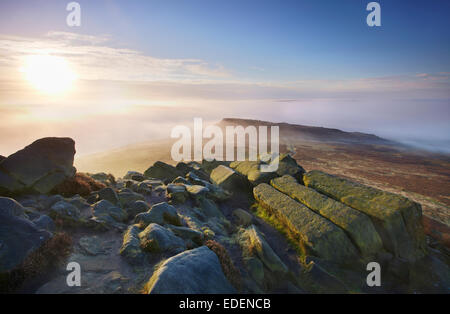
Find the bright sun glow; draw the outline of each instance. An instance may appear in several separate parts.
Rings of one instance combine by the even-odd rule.
[[[24,66],[21,71],[25,73],[27,79],[33,87],[42,92],[52,94],[57,94],[65,92],[71,89],[76,78],[76,76],[65,59],[61,57],[46,55],[33,55],[26,58]]]

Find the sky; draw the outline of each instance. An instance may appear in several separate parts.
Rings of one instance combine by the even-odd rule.
[[[338,128],[348,131],[361,131],[444,151],[450,152],[450,1],[400,0],[378,1],[381,7],[381,27],[368,27],[366,21],[368,0],[298,0],[294,1],[242,0],[139,1],[79,0],[81,8],[81,27],[69,27],[66,22],[68,0],[1,0],[0,8],[0,155],[7,155],[42,136],[71,136],[76,140],[78,154],[87,154],[136,142],[168,137],[173,126],[181,124],[192,125],[194,116],[209,121],[217,121],[224,117],[240,117]],[[47,86],[64,84],[57,71],[36,69],[36,62],[29,66],[30,56],[51,56],[48,68],[55,68],[62,59],[74,76],[65,92],[49,93]]]

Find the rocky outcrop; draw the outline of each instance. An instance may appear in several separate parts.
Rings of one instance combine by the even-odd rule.
[[[144,261],[144,254],[141,248],[140,244],[139,233],[142,231],[135,225],[131,225],[125,233],[123,238],[123,242],[119,252],[130,264],[138,264]]]
[[[301,244],[305,246],[308,252],[326,259],[342,263],[346,263],[355,259],[358,255],[357,250],[342,229],[341,229],[331,222],[290,197],[267,184],[263,183],[254,188],[254,197],[260,204],[274,214],[277,218]]]
[[[15,194],[25,192],[33,192],[45,194],[50,192],[56,186],[65,180],[74,176],[76,171],[73,165],[75,150],[75,142],[69,138],[44,138],[38,140],[21,150],[9,156],[0,163],[0,192]]]
[[[396,256],[407,259],[411,261],[424,256],[426,246],[422,223],[422,211],[420,205],[404,197],[359,184],[346,179],[330,175],[320,171],[312,171],[304,174],[304,179],[305,185],[333,198],[352,208],[362,212],[371,217],[374,224],[383,241],[384,247]]]
[[[156,161],[154,165],[149,168],[144,172],[144,176],[147,178],[152,179],[158,179],[165,180],[168,182],[166,183],[173,181],[174,179],[182,174],[179,170],[172,166],[160,161]]]
[[[146,286],[146,292],[150,294],[218,294],[235,293],[236,291],[226,278],[223,272],[217,255],[205,246],[204,246],[179,254],[165,261],[152,276]]]
[[[220,165],[212,170],[211,175],[211,181],[215,184],[224,189],[231,192],[238,191],[245,191],[249,190],[249,186],[248,182],[245,177],[228,167],[223,165]]]
[[[285,174],[285,176],[273,179],[270,184],[281,192],[288,195],[295,200],[303,204],[309,208],[332,222],[347,232],[353,242],[364,256],[372,256],[381,251],[383,246],[381,239],[371,221],[369,217],[363,213],[347,206],[298,183],[294,177]]]
[[[254,225],[240,231],[238,238],[239,243],[242,249],[242,253],[244,261],[250,274],[257,283],[263,284],[264,280],[268,278],[272,279],[277,277],[281,279],[288,271],[287,267],[273,250],[267,242],[264,237]]]
[[[171,253],[176,254],[181,252],[186,249],[184,241],[180,237],[176,236],[173,232],[155,223],[152,223],[146,227],[143,231],[139,233],[140,243],[142,249],[149,252],[154,253]]]
[[[263,163],[259,160],[257,161],[235,161],[230,163],[230,167],[240,174],[246,177],[251,184],[255,186],[261,183],[269,183],[271,179],[277,176],[276,172],[261,172],[260,167]]]
[[[53,235],[49,232],[39,227],[34,223],[26,218],[25,209],[18,203],[12,199],[0,197],[0,274],[13,270],[21,264],[29,255],[35,251],[47,240]]]
[[[155,223],[161,225],[168,224],[177,225],[181,224],[180,223],[179,217],[175,207],[164,202],[153,205],[148,212],[138,214],[135,218],[135,223],[140,225],[143,229],[151,223]]]

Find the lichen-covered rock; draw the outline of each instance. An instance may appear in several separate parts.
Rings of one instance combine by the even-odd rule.
[[[169,225],[168,228],[171,231],[177,236],[185,240],[189,240],[191,241],[198,246],[202,244],[204,236],[202,232],[186,227]]]
[[[277,176],[276,172],[261,172],[260,167],[262,163],[259,159],[258,161],[235,161],[230,163],[230,167],[247,178],[250,183],[255,186],[261,183],[269,183],[271,179]]]
[[[46,230],[50,232],[54,232],[55,230],[55,224],[54,222],[49,216],[45,215],[41,215],[41,216],[34,220],[33,221],[33,222],[39,230]]]
[[[233,216],[235,217],[237,224],[246,227],[252,224],[253,216],[245,210],[239,208],[233,211]]]
[[[278,168],[276,172],[277,175],[280,176],[286,175],[290,175],[294,177],[301,182],[302,178],[302,177],[305,172],[304,168],[297,164],[296,160],[292,158],[289,154],[279,154],[281,155],[272,162],[278,162]]]
[[[60,219],[67,223],[74,225],[79,224],[81,221],[81,214],[79,209],[75,206],[65,201],[59,201],[53,205],[52,206],[49,213],[50,217],[54,219],[55,220]]]
[[[126,209],[127,212],[129,217],[134,217],[139,214],[142,213],[147,212],[150,208],[150,207],[147,202],[141,200],[137,200],[139,201],[136,201],[128,207]]]
[[[314,212],[305,206],[267,184],[263,183],[254,188],[254,195],[259,204],[274,214],[277,218],[299,242],[303,243],[308,250],[320,257],[341,263],[347,263],[353,261],[358,257],[357,250],[342,229],[341,229],[328,220]]]
[[[73,196],[73,197],[66,199],[69,203],[73,205],[79,209],[82,210],[85,208],[90,207],[90,205],[84,198],[79,195],[78,195]]]
[[[145,180],[145,179],[144,175],[138,172],[134,171],[128,171],[126,175],[122,178],[136,181],[141,182]]]
[[[270,184],[281,192],[288,195],[294,199],[302,203],[312,210],[318,213],[346,231],[363,255],[368,256],[372,256],[383,249],[382,241],[371,221],[369,217],[363,213],[358,211],[317,192],[314,190],[298,183],[296,179],[286,174],[285,176],[273,179]]]
[[[205,187],[209,190],[207,194],[209,199],[210,198],[216,201],[224,201],[230,198],[231,194],[226,191],[222,188],[215,184],[211,184],[209,181],[202,179],[193,172],[188,172],[187,177],[192,184],[195,185],[200,185]]]
[[[284,274],[288,272],[288,268],[286,266],[277,255],[266,241],[262,235],[257,229],[254,225],[253,225],[242,231],[239,237],[239,242],[241,246],[243,251],[244,259],[253,258],[258,258],[264,265],[270,271],[276,273]]]
[[[113,186],[116,182],[115,177],[111,174],[109,174],[102,172],[93,174],[89,173],[86,173],[88,176],[96,180],[101,182],[107,186]]]
[[[124,210],[119,207],[118,207],[106,200],[101,200],[93,205],[93,208],[92,208],[94,216],[100,218],[107,216],[109,216],[118,222],[123,222],[127,219],[127,214]]]
[[[175,168],[180,172],[182,176],[184,176],[189,172],[195,169],[192,168],[192,167],[187,164],[183,162],[179,162],[176,166]]]
[[[118,193],[119,200],[119,204],[122,208],[126,208],[129,207],[137,201],[140,200],[145,201],[145,197],[142,195],[138,193],[133,192],[129,190],[123,190]]]
[[[396,256],[410,260],[414,260],[424,256],[426,249],[425,239],[422,222],[422,211],[420,205],[402,196],[386,192],[319,171],[310,171],[304,175],[304,179],[305,185],[314,189],[339,201],[370,216],[382,239],[385,248],[391,252]]]
[[[167,180],[168,182],[172,182],[175,178],[181,175],[182,175],[182,173],[174,167],[163,162],[159,161],[158,161],[153,164],[154,165],[149,168],[144,172],[144,176],[147,178],[159,179],[164,180],[162,181]]]
[[[139,232],[140,234],[141,230],[135,225],[131,225],[125,233],[123,238],[123,242],[119,252],[121,256],[122,256],[131,264],[138,264],[142,262],[144,258],[144,254],[140,246]]]
[[[152,276],[147,284],[145,289],[147,293],[152,294],[213,294],[236,293],[236,291],[231,285],[225,276],[218,258],[215,253],[205,246],[187,251],[170,258],[163,263]]]
[[[151,223],[155,223],[160,225],[169,224],[176,225],[180,225],[180,219],[176,210],[173,206],[165,202],[154,204],[148,212],[136,215],[135,219],[135,223],[140,225],[143,229]]]
[[[189,196],[196,202],[198,203],[201,199],[206,198],[210,191],[207,187],[200,185],[187,185],[186,188],[187,191]]]
[[[115,205],[116,205],[119,203],[119,199],[117,194],[115,190],[110,187],[105,187],[107,188],[101,189],[102,190],[98,191],[98,195],[100,200],[106,200]]]
[[[26,257],[37,249],[47,240],[53,235],[49,232],[37,227],[34,223],[23,217],[24,208],[20,209],[20,204],[10,199],[0,198],[4,200],[0,202],[0,274],[11,270],[17,267],[24,261]]]
[[[174,184],[178,184],[191,185],[191,183],[185,178],[180,176],[176,178],[171,182]]]
[[[211,160],[204,160],[206,159],[202,160],[201,169],[208,174],[212,174],[210,173],[216,168],[221,165],[228,166],[230,162],[225,161]]]
[[[9,156],[1,162],[0,169],[0,189],[12,193],[20,193],[26,191],[32,191],[44,194],[49,193],[56,186],[68,178],[73,177],[76,171],[73,165],[75,150],[75,142],[69,138],[42,138],[25,147],[25,148]]]
[[[181,204],[186,202],[188,195],[187,191],[185,186],[181,184],[168,184],[167,187],[167,197],[170,199],[173,204]]]
[[[149,252],[154,253],[168,253],[177,254],[185,250],[186,248],[184,241],[180,237],[176,236],[173,232],[155,223],[152,223],[146,227],[143,231],[139,233],[140,243],[142,249]]]
[[[220,165],[212,171],[210,177],[212,182],[222,188],[229,191],[247,191],[250,186],[246,178],[238,173],[232,169],[223,165]]]

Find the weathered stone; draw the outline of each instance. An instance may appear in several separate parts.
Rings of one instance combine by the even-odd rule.
[[[241,175],[232,169],[226,166],[220,165],[212,171],[210,177],[212,182],[222,188],[229,191],[247,191],[250,186],[246,178]]]
[[[205,187],[208,188],[209,192],[207,193],[209,198],[213,200],[220,201],[224,201],[230,198],[231,194],[226,191],[217,185],[213,184],[206,180],[204,180],[199,177],[193,172],[189,172],[187,176],[190,182],[195,185],[200,185]]]
[[[422,222],[422,211],[420,205],[402,196],[386,192],[319,171],[312,171],[304,174],[304,179],[305,185],[314,189],[339,201],[370,216],[375,226],[383,241],[385,248],[397,256],[410,260],[414,260],[423,256],[426,251],[425,239]]]
[[[115,190],[110,187],[106,187],[108,188],[101,189],[98,193],[99,199],[104,200],[106,200],[115,205],[116,205],[119,203],[119,199],[117,194]]]
[[[41,215],[40,217],[33,221],[38,229],[42,230],[46,230],[50,232],[54,232],[55,228],[55,226],[54,222],[49,216],[45,215]]]
[[[271,179],[277,176],[276,172],[261,172],[260,167],[262,163],[261,161],[235,161],[230,164],[230,167],[247,178],[250,183],[255,186],[261,183],[269,183]]]
[[[128,207],[126,209],[127,212],[129,217],[134,217],[140,213],[142,213],[147,212],[150,208],[150,207],[147,202],[139,200],[138,200]]]
[[[151,195],[152,193],[152,185],[149,184],[145,182],[140,182],[137,186],[135,190],[135,192],[136,192],[143,195]]]
[[[160,225],[169,224],[180,225],[180,219],[175,208],[171,205],[165,202],[164,202],[153,205],[149,212],[137,214],[135,218],[135,223],[140,225],[143,228],[147,227],[151,223],[156,223]]]
[[[200,200],[200,209],[203,214],[208,217],[213,218],[225,218],[223,214],[214,202],[208,199],[204,199]]]
[[[93,174],[87,173],[85,174],[92,178],[103,183],[104,184],[108,186],[112,186],[117,182],[112,174],[107,174],[103,172],[100,173],[97,173]]]
[[[152,178],[157,179],[166,180],[169,182],[173,181],[177,176],[183,175],[176,168],[163,162],[159,161],[158,161],[154,163],[154,165],[149,168],[144,172],[144,176],[147,178]]]
[[[259,204],[274,214],[277,218],[299,242],[303,243],[307,249],[320,257],[342,263],[353,261],[358,255],[357,251],[344,231],[326,219],[312,211],[307,207],[275,189],[267,184],[263,183],[254,188],[254,195]]]
[[[233,215],[235,218],[238,225],[247,226],[251,225],[253,218],[253,216],[245,210],[239,208],[233,211]]]
[[[68,202],[76,207],[81,210],[82,210],[87,207],[91,206],[90,205],[84,198],[79,195],[76,195],[72,197],[67,199]]]
[[[217,255],[205,246],[187,251],[170,258],[163,263],[152,276],[146,286],[146,292],[150,294],[211,294],[236,293],[236,291],[231,285],[224,275]]]
[[[176,166],[176,168],[180,173],[183,177],[184,176],[189,172],[193,170],[195,170],[184,162],[179,162]]]
[[[191,185],[191,184],[188,180],[183,177],[180,176],[176,178],[172,181],[172,184],[178,184]]]
[[[286,175],[290,175],[296,178],[297,180],[302,181],[302,177],[305,172],[305,171],[301,166],[297,164],[296,160],[292,158],[289,154],[280,154],[280,156],[272,162],[277,162],[278,160],[278,168],[276,172],[277,175],[280,176]]]
[[[29,254],[33,252],[37,249],[47,240],[52,236],[50,232],[37,228],[36,225],[27,219],[20,216],[20,210],[12,208],[10,202],[2,202],[0,205],[0,274],[12,270],[21,264]],[[2,207],[6,204],[6,208]]]
[[[144,175],[138,172],[134,171],[128,171],[126,175],[122,178],[125,179],[132,180],[140,182],[144,181],[145,179]]]
[[[259,285],[263,285],[264,279],[264,266],[260,259],[256,257],[250,257],[245,260],[245,264],[248,271],[250,275]]]
[[[276,189],[288,195],[292,198],[302,203],[312,210],[318,213],[346,231],[362,254],[366,256],[371,256],[383,249],[382,241],[371,221],[370,218],[361,212],[347,206],[298,183],[296,179],[286,174],[285,176],[273,179],[271,183]]]
[[[50,195],[52,196],[48,196],[48,198],[42,201],[42,204],[45,209],[49,209],[55,204],[60,201],[64,201],[64,198],[60,195]]]
[[[138,264],[142,262],[144,258],[144,254],[140,247],[140,243],[139,234],[142,231],[135,225],[131,225],[128,229],[124,234],[123,243],[119,252],[121,256],[122,256],[131,264]]]
[[[174,204],[180,204],[185,203],[188,195],[185,186],[180,184],[168,184],[167,187],[167,196],[171,201]]]
[[[271,272],[280,273],[282,274],[287,273],[288,269],[284,263],[280,259],[254,225],[252,225],[246,229],[241,232],[239,242],[241,246],[243,251],[244,259],[248,258],[255,257],[259,258],[262,262]]]
[[[79,209],[73,205],[65,201],[60,201],[51,206],[49,214],[49,216],[55,220],[60,219],[66,222],[70,223],[77,224],[80,222],[81,214]]]
[[[176,254],[181,252],[186,249],[184,241],[169,230],[155,223],[152,223],[145,228],[139,235],[141,248],[146,251],[153,253],[172,253]]]
[[[119,207],[118,207],[106,200],[102,200],[93,205],[93,215],[96,217],[100,218],[105,216],[109,216],[118,222],[123,222],[127,219],[127,214],[124,210]]]
[[[188,193],[190,197],[196,201],[198,203],[201,199],[206,198],[210,191],[208,188],[201,185],[187,185],[186,188]]]
[[[171,225],[167,228],[171,231],[177,236],[185,240],[190,240],[194,242],[195,244],[200,245],[202,244],[203,240],[204,237],[202,232],[190,228],[179,226],[175,226]]]
[[[78,244],[78,245],[84,254],[92,256],[103,255],[104,255],[108,252],[108,248],[104,247],[104,245],[98,236],[84,236],[79,239]]]
[[[132,206],[136,201],[140,200],[145,201],[145,197],[142,195],[138,193],[133,192],[129,190],[123,190],[118,193],[119,201],[119,203],[122,208],[126,208]]]
[[[61,183],[66,179],[74,176],[76,171],[73,165],[75,150],[75,142],[69,138],[43,138],[34,142],[23,149],[11,155],[1,162],[0,169],[0,188],[8,191],[12,193],[19,193],[25,191],[32,191],[44,194],[48,193],[56,186]]]

